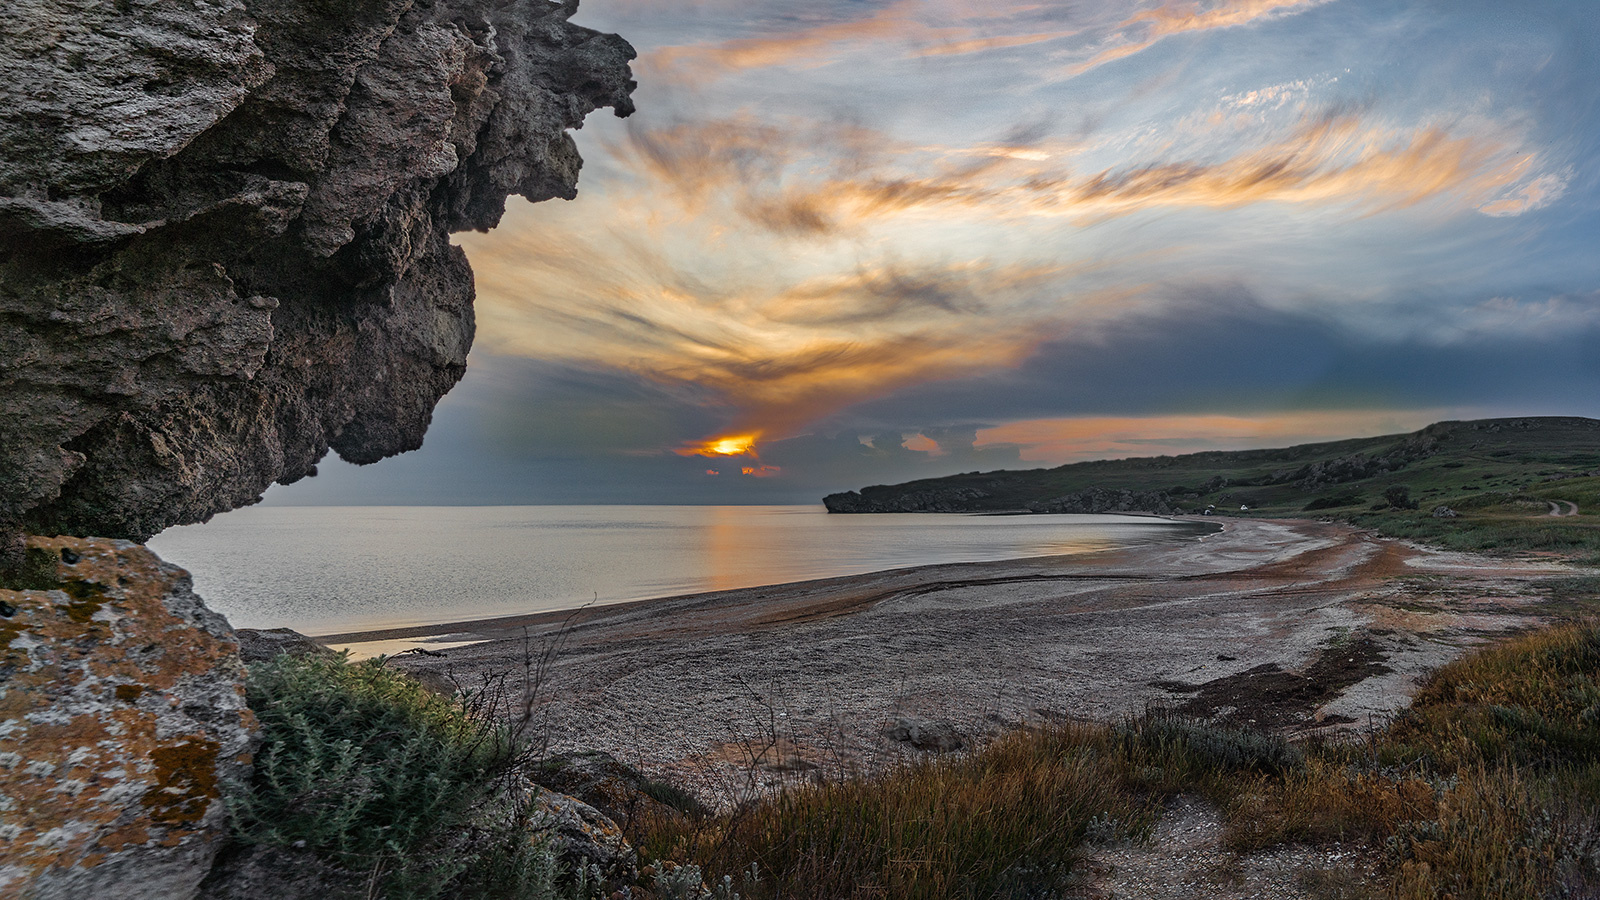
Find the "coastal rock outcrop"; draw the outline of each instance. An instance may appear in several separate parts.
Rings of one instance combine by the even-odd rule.
[[[474,331],[472,270],[449,233],[496,226],[511,193],[534,201],[572,197],[581,161],[568,132],[598,107],[629,115],[633,49],[621,38],[572,25],[576,2],[449,0],[222,0],[93,4],[33,0],[10,6],[0,23],[0,560],[18,561],[21,532],[144,539],[164,528],[253,502],[267,486],[311,476],[327,450],[365,464],[419,446],[437,400],[461,378]]]
[[[249,780],[254,718],[246,707],[241,660],[229,626],[192,594],[188,574],[127,541],[30,538],[23,565],[0,588],[0,895],[47,900],[74,898],[177,900],[194,896],[226,832],[224,794]]]

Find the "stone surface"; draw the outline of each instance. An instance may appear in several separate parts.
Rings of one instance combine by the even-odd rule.
[[[600,750],[582,750],[553,756],[541,765],[536,776],[538,783],[554,791],[571,796],[591,806],[615,822],[627,823],[642,816],[669,817],[683,812],[651,796],[651,783],[642,773],[618,760],[615,756]],[[681,797],[668,798],[698,811],[698,804],[686,794]]]
[[[0,897],[181,900],[193,896],[225,833],[223,791],[248,779],[254,719],[245,707],[242,665],[228,623],[191,593],[189,575],[126,541],[30,538],[25,567],[0,589],[0,817]]]
[[[534,817],[540,837],[550,841],[553,849],[565,868],[570,871],[579,867],[596,868],[605,883],[632,882],[638,878],[638,856],[614,821],[577,798],[534,785],[531,799],[534,806]]]
[[[322,860],[309,850],[237,844],[225,849],[219,856],[199,891],[198,900],[337,900],[368,897],[366,878],[339,869]]]
[[[16,557],[18,531],[143,539],[164,528],[253,502],[268,485],[307,477],[330,448],[349,461],[367,463],[419,446],[436,401],[461,378],[474,330],[472,272],[449,233],[497,225],[510,193],[534,200],[573,196],[581,161],[568,132],[599,106],[631,113],[628,43],[567,22],[576,4],[526,0],[186,0],[86,4],[69,0],[18,0],[0,18],[0,422],[0,557]]]
[[[949,721],[917,717],[900,717],[884,732],[891,740],[907,744],[919,750],[939,752],[949,752],[962,749],[967,742]]]
[[[294,656],[317,655],[332,655],[335,651],[292,629],[287,628],[267,629],[241,629],[234,633],[239,644],[242,661],[247,664],[267,661],[285,653]]]

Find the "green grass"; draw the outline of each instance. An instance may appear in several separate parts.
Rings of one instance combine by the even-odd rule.
[[[351,664],[341,656],[285,656],[250,666],[247,683],[248,704],[261,722],[262,740],[249,793],[231,799],[237,833],[245,842],[302,847],[371,884],[389,900],[408,898],[558,898],[555,861],[536,841],[519,775],[529,762],[506,728],[460,704],[431,694],[413,680],[383,667],[381,659]]]
[[[1547,629],[1465,657],[1435,672],[1405,714],[1365,740],[1288,745],[1280,737],[1153,713],[1119,726],[1071,724],[1011,733],[976,753],[911,763],[879,776],[794,788],[723,814],[640,821],[633,837],[648,853],[694,861],[714,877],[740,878],[754,864],[762,880],[743,882],[746,896],[760,898],[985,898],[1057,896],[1071,882],[1087,842],[1147,837],[1165,799],[1181,792],[1207,797],[1223,811],[1228,846],[1243,853],[1296,843],[1364,847],[1381,863],[1380,883],[1359,887],[1368,896],[1494,900],[1595,896],[1600,889],[1600,626],[1590,620]]]

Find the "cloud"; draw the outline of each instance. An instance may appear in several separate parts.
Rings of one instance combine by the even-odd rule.
[[[856,55],[871,54],[875,60],[948,58],[1061,42],[1057,55],[1082,57],[1064,69],[1067,75],[1076,76],[1107,63],[1135,55],[1165,39],[1180,34],[1236,27],[1295,14],[1332,0],[1225,0],[1221,2],[1160,3],[1123,18],[1112,4],[1073,7],[1066,13],[1026,2],[931,4],[917,0],[899,0],[863,16],[827,20],[793,29],[747,37],[664,46],[643,52],[639,65],[659,79],[692,84],[751,70],[777,67],[816,68]]]
[[[1167,3],[1131,16],[1121,22],[1106,38],[1101,49],[1087,60],[1070,66],[1066,74],[1076,76],[1107,63],[1137,54],[1170,36],[1247,25],[1261,20],[1291,15],[1332,0],[1224,0],[1210,5],[1196,2]]]
[[[630,131],[630,143],[618,153],[667,190],[691,216],[727,212],[775,234],[824,237],[852,232],[902,216],[929,216],[951,211],[998,220],[1065,218],[1082,225],[1148,211],[1201,208],[1224,209],[1267,203],[1349,208],[1363,214],[1406,208],[1437,199],[1496,215],[1512,214],[1551,201],[1564,181],[1536,178],[1513,196],[1489,202],[1538,167],[1537,155],[1518,148],[1512,137],[1489,128],[1453,132],[1444,124],[1398,127],[1371,121],[1358,110],[1336,109],[1305,116],[1286,133],[1262,145],[1238,147],[1218,159],[1167,159],[1081,172],[1088,155],[1078,144],[1038,142],[1021,147],[996,144],[959,148],[907,147],[860,127],[810,123],[786,127],[739,118]]]
[[[1048,343],[1167,307],[1166,288],[1150,264],[1169,248],[1155,242],[1122,252],[1062,253],[1060,242],[1035,254],[1024,244],[996,247],[1022,227],[1064,228],[1091,235],[1106,222],[1146,213],[1272,205],[1318,207],[1350,219],[1432,203],[1443,218],[1466,211],[1527,178],[1538,160],[1491,126],[1402,128],[1375,123],[1364,109],[1343,108],[1301,117],[1287,134],[1210,159],[1155,161],[1079,173],[1089,153],[1082,142],[1054,140],[1038,129],[1017,128],[1000,140],[959,147],[915,146],[851,122],[759,121],[750,116],[630,130],[614,149],[633,177],[612,182],[603,193],[554,210],[514,211],[506,229],[492,238],[464,237],[477,272],[482,343],[491,351],[623,369],[659,385],[698,391],[720,414],[719,427],[690,441],[732,433],[761,433],[764,441],[794,435],[842,411],[919,385],[1016,369]],[[904,258],[879,235],[915,233]]]
[[[1512,217],[1547,206],[1564,195],[1571,176],[1570,172],[1543,174],[1515,187],[1497,199],[1479,206],[1478,210],[1486,215],[1494,217]]]
[[[1082,27],[1059,28],[1058,18],[1027,2],[959,4],[953,9],[915,0],[899,0],[865,15],[810,23],[802,27],[747,37],[662,46],[643,53],[639,66],[664,81],[694,84],[751,70],[778,67],[813,69],[853,56],[870,55],[875,58],[921,59],[962,56],[1018,48],[1082,35]]]
[[[918,0],[899,0],[889,6],[862,18],[830,22],[795,31],[702,44],[667,46],[645,53],[640,60],[640,66],[664,75],[693,80],[730,71],[769,67],[802,62],[814,65],[827,60],[842,44],[916,35],[927,37],[940,37],[942,32],[919,25],[911,15],[920,6]]]
[[[722,411],[717,434],[758,432],[772,438],[798,433],[808,423],[852,404],[914,384],[1018,365],[1051,331],[1037,313],[1018,315],[1054,292],[1071,269],[1063,265],[965,262],[946,264],[857,263],[852,271],[812,276],[760,268],[752,278],[730,275],[716,287],[676,276],[671,261],[648,249],[549,229],[523,227],[514,242],[500,236],[479,248],[469,239],[479,290],[480,346],[489,351],[627,371],[650,383],[696,394],[702,404]]]

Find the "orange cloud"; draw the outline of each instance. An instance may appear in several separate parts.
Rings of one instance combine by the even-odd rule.
[[[1171,3],[1133,15],[1121,22],[1106,40],[1107,46],[1088,60],[1070,67],[1066,74],[1077,75],[1109,62],[1139,53],[1167,37],[1183,33],[1241,26],[1265,18],[1295,13],[1330,0],[1225,0],[1208,8],[1196,2]],[[1138,36],[1129,37],[1129,31]]]
[[[1461,410],[1428,409],[1420,410],[1348,410],[1284,412],[1256,416],[1180,415],[1149,417],[1097,417],[1040,419],[1014,422],[978,431],[977,447],[1009,445],[1020,447],[1023,460],[1053,464],[1096,459],[1173,455],[1208,450],[1292,445],[1328,440],[1409,432],[1436,421],[1460,416]]]
[[[993,246],[979,245],[970,261],[900,266],[885,254],[865,263],[858,248],[813,238],[970,230],[978,223],[1069,222],[1081,226],[1151,210],[1295,204],[1372,213],[1441,199],[1467,211],[1527,181],[1536,159],[1491,136],[1375,126],[1353,111],[1306,118],[1278,140],[1211,161],[1163,161],[1084,174],[1073,171],[1082,148],[1056,143],[959,149],[898,145],[858,126],[777,125],[738,118],[635,133],[618,155],[641,173],[636,190],[525,214],[494,237],[462,236],[478,274],[480,341],[491,351],[623,368],[724,411],[727,433],[790,436],[822,417],[913,384],[1018,366],[1040,343],[1161,302],[1126,260],[1096,256],[1046,263],[1019,255],[996,261]],[[1124,277],[1112,288],[1100,273],[1122,266]]]
[[[1501,201],[1489,202],[1526,177],[1536,160],[1532,154],[1515,151],[1504,138],[1479,134],[1453,134],[1436,125],[1404,130],[1369,122],[1353,111],[1304,117],[1292,131],[1274,142],[1215,161],[1164,161],[1080,174],[1069,168],[1080,152],[1074,147],[989,148],[979,155],[947,148],[896,147],[885,138],[875,156],[855,149],[870,142],[857,127],[847,134],[822,128],[790,131],[737,119],[639,133],[631,149],[622,152],[672,191],[687,212],[695,216],[722,208],[777,234],[826,236],[906,214],[932,214],[953,207],[1000,219],[1067,217],[1083,224],[1159,208],[1231,208],[1267,202],[1393,210],[1448,196],[1493,215],[1513,214],[1557,196],[1565,182],[1540,179]]]
[[[817,63],[828,59],[831,52],[843,44],[913,34],[938,37],[943,31],[922,27],[911,16],[919,5],[918,0],[902,0],[865,18],[825,24],[802,30],[777,35],[738,39],[712,44],[667,46],[642,55],[639,65],[663,73],[672,73],[692,79],[731,70],[762,68],[801,62]]]
[[[781,66],[815,67],[830,64],[854,52],[870,51],[881,56],[887,43],[898,44],[907,58],[960,56],[1031,45],[1079,35],[1081,28],[1038,30],[1027,29],[1027,16],[1038,8],[1026,3],[972,4],[955,15],[956,24],[930,24],[928,5],[924,0],[901,0],[864,18],[822,24],[784,33],[709,43],[666,46],[642,54],[639,65],[662,78],[692,82],[740,71]],[[1022,33],[983,34],[990,31],[1020,28]]]

